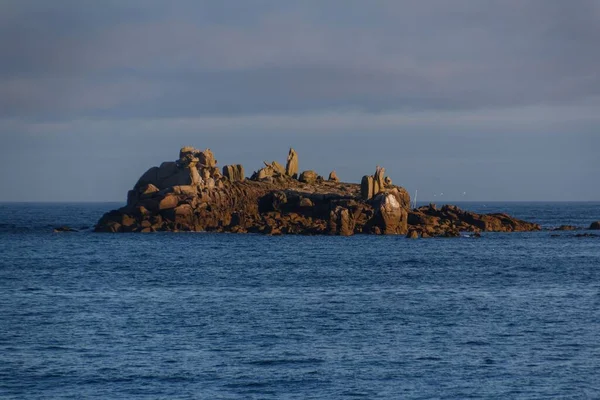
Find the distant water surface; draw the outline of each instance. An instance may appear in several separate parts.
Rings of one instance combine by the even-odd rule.
[[[0,399],[106,399],[110,398],[147,399],[166,398],[247,399],[535,398],[592,399],[600,396],[600,237],[575,238],[573,232],[484,233],[482,238],[410,240],[400,237],[365,236],[341,237],[279,236],[192,233],[122,234],[96,234],[88,231],[103,213],[119,204],[0,204]],[[459,206],[479,212],[503,212],[550,227],[566,224],[585,226],[600,218],[600,203],[463,203]],[[80,233],[54,234],[51,227],[63,225],[84,229]]]

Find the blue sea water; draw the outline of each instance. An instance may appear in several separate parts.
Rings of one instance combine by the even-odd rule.
[[[0,204],[0,399],[160,399],[375,399],[486,398],[571,399],[600,398],[600,237],[575,238],[573,232],[484,233],[482,238],[409,240],[402,237],[380,236],[329,237],[180,233],[134,234],[52,233],[52,227],[62,225],[83,228],[92,226],[103,212],[118,204]],[[600,218],[600,203],[473,203],[460,206],[480,212],[504,212],[551,227],[566,224],[585,226]]]

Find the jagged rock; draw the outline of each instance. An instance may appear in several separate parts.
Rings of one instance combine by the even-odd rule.
[[[319,176],[316,172],[311,170],[306,170],[308,171],[304,171],[300,174],[299,181],[304,183],[313,184],[317,182]]]
[[[272,161],[272,163],[270,164],[266,164],[268,163],[264,162],[265,166],[271,166],[275,174],[285,175],[286,174],[286,170],[281,164],[276,161]]]
[[[253,180],[257,180],[261,181],[274,176],[275,175],[275,171],[271,165],[266,165],[266,166],[260,169],[252,175],[251,179]]]
[[[207,167],[212,168],[216,167],[217,161],[214,156],[211,150],[210,149],[206,149],[206,150],[198,152],[197,155],[199,162],[197,163],[203,167]]]
[[[384,176],[385,172],[385,168],[378,166],[377,165],[375,174],[373,177],[374,183],[374,187],[373,196],[374,196],[383,191],[385,186],[385,180]]]
[[[444,205],[439,211],[433,203],[428,206],[424,206],[410,212],[408,218],[410,226],[415,226],[427,229],[432,233],[432,236],[456,236],[456,232],[465,231],[475,232],[484,231],[508,232],[519,231],[531,231],[542,230],[538,224],[531,223],[514,218],[506,214],[501,213],[480,215],[472,212],[462,210],[456,206]]]
[[[235,165],[227,165],[223,167],[223,176],[233,182],[243,181],[245,179],[245,175],[243,166],[239,164]]]
[[[368,200],[374,197],[378,194],[383,192],[387,189],[393,187],[391,178],[385,176],[385,168],[378,166],[377,165],[375,174],[371,176],[363,176],[361,183],[361,191],[363,199]]]
[[[335,171],[333,171],[329,174],[328,181],[333,182],[339,182],[339,179]]]
[[[373,197],[374,189],[374,180],[372,176],[363,176],[362,180],[361,181],[361,195],[364,200],[368,200],[372,198]]]
[[[439,210],[434,207],[422,207],[409,213],[410,197],[404,188],[392,185],[390,179],[383,176],[384,168],[378,168],[374,176],[365,176],[360,184],[326,182],[313,171],[305,171],[298,180],[289,178],[289,167],[297,161],[297,155],[291,149],[284,175],[280,164],[270,163],[253,175],[251,180],[243,180],[242,166],[235,165],[223,167],[223,178],[210,150],[200,152],[191,147],[181,148],[179,161],[165,163],[147,170],[128,194],[127,206],[104,214],[94,229],[98,232],[212,231],[243,232],[273,234],[333,234],[346,236],[356,234],[406,234],[409,229],[421,237],[456,236],[461,231],[477,232],[487,230],[537,230],[540,226],[515,219],[503,214],[480,215],[464,211],[452,206],[445,206]],[[375,191],[375,181],[379,187]]]
[[[596,222],[592,222],[589,228],[591,230],[600,230],[600,221],[594,221]]]
[[[195,148],[190,146],[185,146],[180,149],[179,158],[180,160],[191,156],[195,158],[195,154],[199,151]]]
[[[298,167],[298,156],[294,149],[290,148],[287,159],[286,167],[285,171],[287,176],[296,178],[299,170]]]
[[[181,148],[178,161],[176,163],[179,168],[184,168],[188,167],[192,168],[200,161],[197,157],[198,150],[193,147],[186,146]]]

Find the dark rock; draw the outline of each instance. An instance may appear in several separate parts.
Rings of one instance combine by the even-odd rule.
[[[575,226],[569,225],[562,225],[558,227],[551,230],[556,231],[571,231],[578,230],[579,228]]]
[[[318,175],[317,173],[311,170],[306,170],[308,171],[305,171],[300,174],[299,181],[304,183],[313,184],[317,183]]]
[[[446,205],[439,209],[433,204],[409,211],[408,220],[409,226],[420,226],[432,233],[433,236],[445,236],[450,235],[455,236],[457,231],[468,231],[472,232],[487,231],[509,232],[518,231],[527,231],[542,230],[539,225],[516,219],[505,214],[488,214],[482,215],[467,211],[462,210],[455,206]]]
[[[335,171],[333,171],[329,174],[328,181],[333,182],[339,182],[339,179]]]
[[[57,233],[68,232],[78,232],[78,230],[72,228],[67,226],[63,226],[59,227],[55,227],[53,230],[53,232]]]
[[[594,221],[596,222],[592,222],[589,228],[591,230],[600,230],[600,221]]]
[[[95,232],[135,232],[178,231],[247,232],[270,234],[324,234],[348,236],[355,234],[408,234],[419,237],[458,236],[461,230],[474,232],[494,230],[504,231],[537,230],[539,226],[515,219],[505,214],[480,215],[461,210],[453,206],[445,206],[439,211],[434,205],[410,211],[410,197],[403,187],[394,186],[382,167],[378,167],[374,176],[364,176],[361,185],[337,182],[335,174],[330,174],[330,181],[325,181],[313,171],[304,171],[298,180],[291,178],[297,175],[297,154],[291,148],[285,170],[278,162],[267,163],[247,181],[241,165],[224,166],[222,175],[210,150],[199,151],[191,147],[183,147],[177,161],[164,163],[145,172],[128,195],[127,206],[109,212],[102,216],[95,228]]]
[[[575,234],[574,237],[580,238],[587,237],[600,237],[600,235],[593,233],[583,233],[579,234]]]

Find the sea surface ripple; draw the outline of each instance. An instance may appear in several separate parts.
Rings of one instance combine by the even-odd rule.
[[[573,232],[485,233],[482,238],[410,240],[394,236],[314,237],[194,233],[120,234],[96,234],[87,230],[112,204],[12,204],[0,204],[0,399],[118,399],[349,399],[442,398],[455,399],[498,398],[573,399],[600,398],[600,237],[576,238]],[[464,207],[480,211],[503,211],[550,227],[568,223],[584,226],[600,218],[599,203],[473,203]],[[84,230],[78,233],[52,233],[52,227],[66,224]]]

